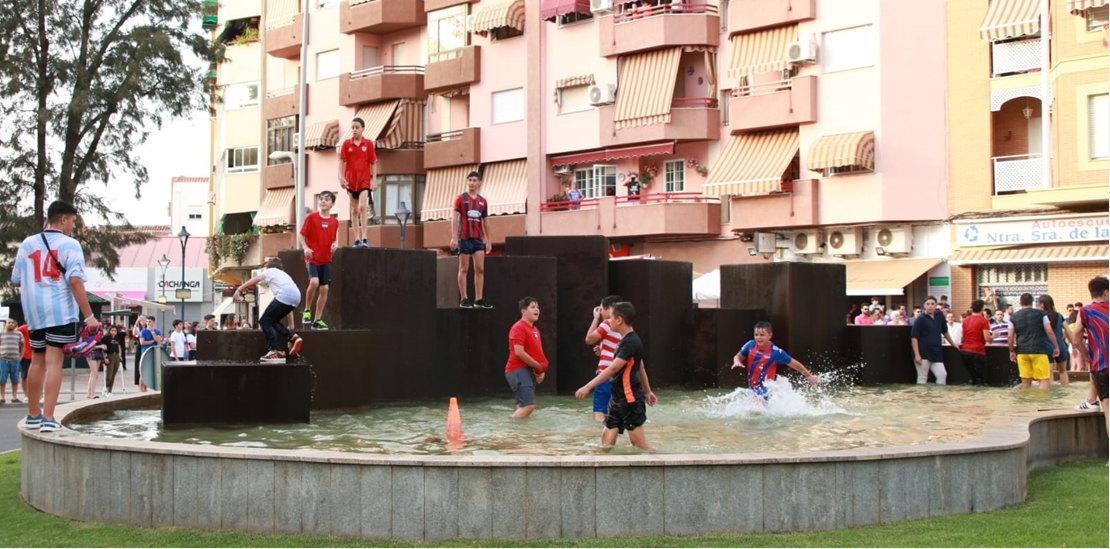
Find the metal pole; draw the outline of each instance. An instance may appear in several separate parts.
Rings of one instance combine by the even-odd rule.
[[[406,249],[406,233],[407,219],[405,223],[404,221],[401,225],[400,246],[402,250]]]
[[[182,274],[181,285],[178,289],[184,289],[187,287],[186,282],[185,268],[186,258],[186,248],[184,240],[182,243]],[[182,296],[181,303],[181,318],[183,319],[185,315],[185,300]],[[163,324],[163,330],[165,327]]]
[[[1041,52],[1041,131],[1043,174],[1042,187],[1047,188],[1052,188],[1052,142],[1050,109],[1051,111],[1051,92],[1049,79],[1050,63],[1051,16],[1049,0],[1040,0]]]
[[[309,19],[308,0],[302,0],[302,25],[300,55],[300,67],[298,115],[299,119],[298,131],[302,137],[296,151],[295,172],[295,216],[296,224],[295,231],[299,231],[303,225],[305,216],[305,189],[306,177],[305,173],[306,161],[304,141],[305,141],[307,100],[307,72]],[[294,238],[296,249],[301,249],[302,245],[299,238]]]
[[[161,310],[161,324],[159,325],[165,326],[165,312],[164,305],[166,301],[165,296],[165,276],[166,270],[164,267],[162,270],[162,303],[163,307]]]

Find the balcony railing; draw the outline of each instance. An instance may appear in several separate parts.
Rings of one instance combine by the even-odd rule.
[[[672,100],[672,108],[717,108],[718,104],[718,100],[715,98],[693,97],[674,97]]]
[[[444,51],[436,53],[429,53],[428,62],[429,64],[439,62],[453,60],[461,57],[465,48],[456,48],[456,49]]]
[[[622,9],[614,17],[616,24],[621,24],[657,16],[670,15],[716,15],[718,10],[716,5],[700,3],[671,3],[667,2],[654,6],[628,7],[625,3]]]
[[[735,97],[755,96],[772,94],[777,92],[790,90],[793,86],[793,78],[785,78],[780,80],[759,82],[755,84],[751,84],[751,77],[746,77],[740,79],[736,86],[732,91],[730,96]]]
[[[674,192],[672,193],[658,193],[613,197],[617,207],[634,206],[649,204],[672,203],[719,203],[719,198],[706,196],[699,192]],[[541,204],[541,212],[597,209],[601,198],[588,198],[577,201],[550,201]]]
[[[1015,155],[992,158],[994,181],[994,194],[999,195],[1005,193],[1046,188],[1043,169],[1044,165],[1041,154]]]
[[[350,75],[351,79],[370,77],[384,75],[399,74],[424,75],[424,66],[419,66],[401,65],[399,66],[389,65],[387,66],[378,66],[351,72]]]
[[[427,135],[425,143],[433,143],[449,141],[461,139],[465,130],[455,130],[453,131],[443,132],[435,134],[431,134]]]
[[[992,44],[992,77],[996,77],[1039,70],[1041,66],[1041,38],[1022,40]]]

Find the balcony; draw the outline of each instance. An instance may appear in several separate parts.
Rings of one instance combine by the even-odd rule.
[[[428,135],[424,150],[424,169],[430,169],[471,164],[477,164],[481,162],[481,149],[480,128],[475,127],[429,135]]]
[[[404,175],[423,174],[426,170],[424,164],[424,151],[421,147],[414,149],[382,149],[377,151],[378,159],[375,169],[376,175]]]
[[[243,260],[238,262],[232,257],[221,257],[220,262],[216,267],[217,274],[229,271],[254,269],[261,266],[266,256],[263,255],[263,247],[262,240],[256,237],[249,246]],[[250,275],[246,275],[244,279],[249,278]]]
[[[1031,190],[1049,188],[1045,185],[1044,174],[1044,161],[1039,153],[996,157],[992,158],[992,167],[995,196]]]
[[[816,0],[733,0],[729,3],[728,14],[728,34],[732,34],[751,31],[816,19]]]
[[[298,86],[272,91],[266,93],[263,105],[264,113],[264,119],[269,120],[291,116],[298,114],[300,97],[298,91]]]
[[[659,141],[695,141],[720,139],[720,114],[715,98],[677,97],[672,100],[671,122],[615,129],[615,104],[599,107],[600,127],[600,145],[603,147]]]
[[[267,165],[263,171],[263,183],[266,190],[295,186],[295,174],[292,162],[286,162],[281,164]]]
[[[287,59],[294,59],[299,58],[302,40],[302,14],[298,14],[279,17],[272,16],[267,19],[264,40],[266,53],[272,56]]]
[[[421,98],[427,95],[424,89],[424,68],[420,66],[380,66],[339,75],[339,104],[349,106],[386,100],[408,98]]]
[[[544,235],[561,236],[576,236],[599,235],[611,238],[692,235],[719,235],[721,226],[720,201],[715,197],[707,197],[698,192],[679,192],[675,193],[657,193],[635,196],[603,197],[583,200],[576,206],[567,201],[561,202],[548,202],[541,205]]]
[[[514,215],[504,215],[488,216],[487,221],[493,238],[492,244],[496,246],[504,245],[506,237],[513,236],[521,236],[525,234],[525,215],[521,214]],[[423,223],[423,247],[428,248],[437,248],[444,249],[448,248],[451,235],[451,221],[437,221]]]
[[[1041,38],[1028,39],[997,43],[992,43],[991,47],[992,65],[992,78],[1026,73],[1041,70]]]
[[[734,197],[726,204],[721,206],[730,208],[731,230],[736,231],[747,231],[804,227],[819,225],[818,206],[818,179],[793,180],[790,192],[754,196]],[[784,182],[784,191],[789,183]]]
[[[340,4],[340,31],[347,34],[356,33],[365,33],[381,35],[424,26],[427,21],[424,0],[349,0]]]
[[[669,47],[702,45],[718,47],[720,39],[720,21],[717,11],[717,6],[705,3],[675,4],[664,2],[657,6],[649,6],[637,9],[631,8],[600,19],[600,54],[609,57]]]
[[[481,81],[481,46],[468,46],[458,49],[429,55],[429,60],[424,70],[425,91],[430,93],[450,90],[467,86]]]
[[[755,131],[817,122],[817,76],[807,76],[784,80],[775,80],[771,82],[761,82],[757,79],[754,85],[735,88],[729,103],[729,127],[732,132]]]

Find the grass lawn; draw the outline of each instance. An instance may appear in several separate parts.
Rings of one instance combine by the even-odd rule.
[[[20,454],[0,454],[0,516],[4,521],[0,533],[0,547],[140,547],[157,546],[186,547],[359,547],[374,544],[395,547],[421,546],[460,547],[510,547],[525,546],[552,547],[888,547],[1110,547],[1110,533],[1107,465],[1101,461],[1070,465],[1032,473],[1028,483],[1028,498],[1023,504],[990,513],[952,516],[822,533],[696,536],[692,537],[660,536],[656,537],[534,541],[457,540],[439,544],[383,542],[340,538],[321,538],[173,528],[156,529],[76,522],[43,514],[26,505],[19,496]]]

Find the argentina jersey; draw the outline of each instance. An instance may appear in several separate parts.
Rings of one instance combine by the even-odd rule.
[[[36,234],[25,239],[19,247],[12,275],[12,282],[20,287],[20,299],[27,324],[32,331],[71,324],[81,320],[80,311],[69,285],[69,280],[74,277],[87,282],[84,257],[80,243],[58,231],[48,230],[41,234]],[[48,254],[43,239],[43,234],[48,240],[52,254]],[[58,264],[64,267],[64,276]]]

